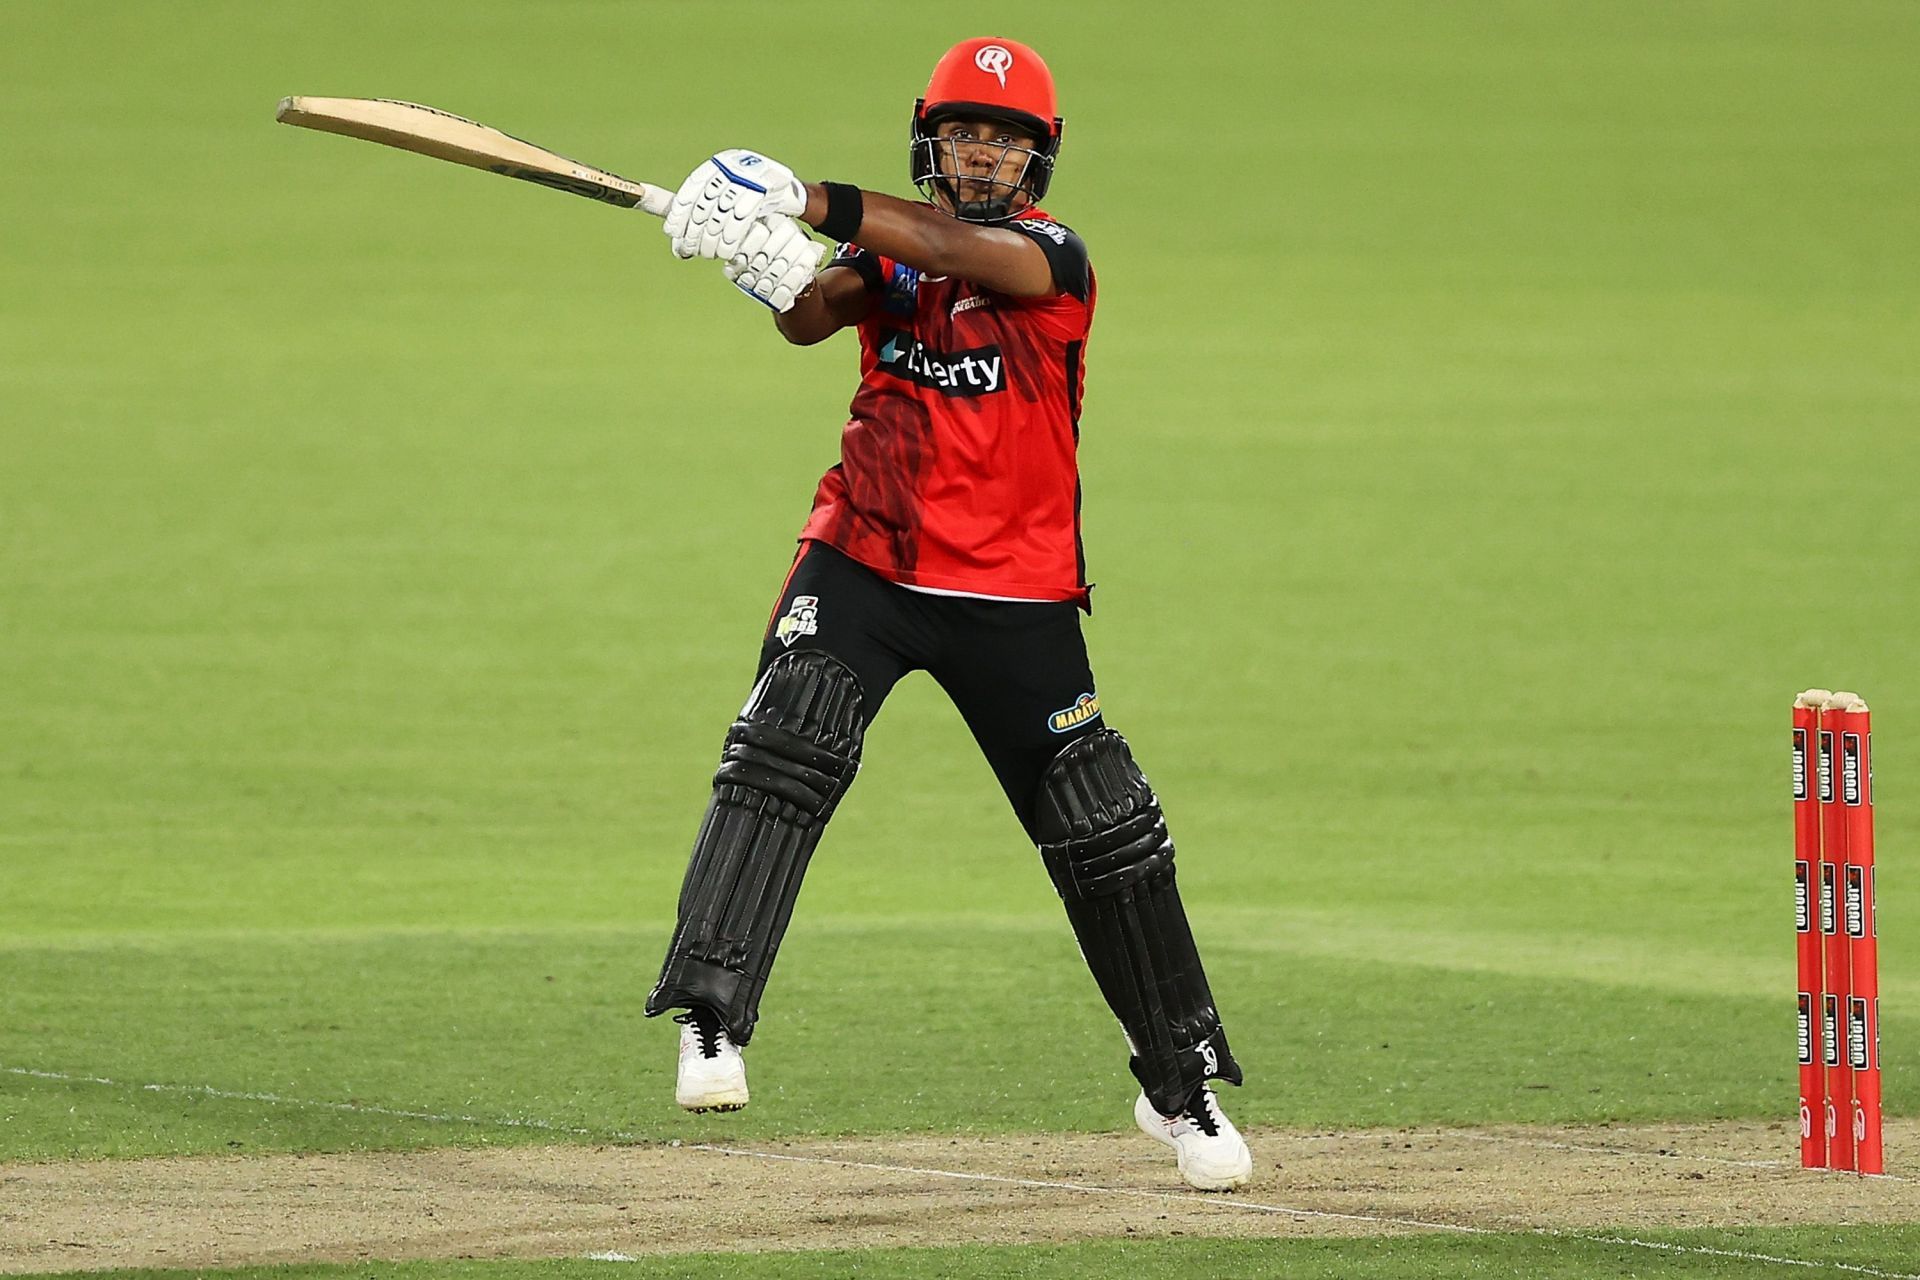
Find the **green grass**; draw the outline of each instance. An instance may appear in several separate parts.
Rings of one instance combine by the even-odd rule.
[[[14,983],[0,1001],[0,1020],[34,1042],[39,1068],[113,1083],[0,1075],[0,1114],[13,1156],[111,1155],[541,1141],[570,1136],[649,1140],[919,1130],[1087,1130],[1125,1127],[1131,1090],[1109,1017],[1099,1005],[1063,924],[894,927],[834,920],[802,922],[753,1051],[756,1105],[742,1115],[691,1119],[672,1106],[667,1028],[640,1024],[634,956],[649,940],[638,932],[438,933],[242,939],[5,953]],[[1775,1001],[1647,993],[1645,988],[1318,957],[1246,941],[1214,948],[1217,982],[1237,995],[1236,1051],[1269,1071],[1230,1100],[1241,1123],[1320,1126],[1773,1116],[1791,1083],[1778,1060]],[[1893,1107],[1911,1109],[1915,1069],[1896,1058],[1887,1077]],[[1890,1041],[1920,1030],[1904,1016],[1886,1025]],[[365,1108],[461,1118],[419,1122]],[[277,1100],[205,1096],[198,1087]]]
[[[1100,277],[1083,451],[1102,698],[1166,800],[1216,990],[1250,1077],[1235,1114],[1295,1125],[1787,1116],[1791,1099],[1785,720],[1788,697],[1810,683],[1859,687],[1877,708],[1889,1105],[1920,1110],[1909,1044],[1920,1027],[1915,758],[1920,299],[1920,11],[1905,3],[1225,5],[1176,41],[1160,5],[1102,5],[1101,19],[993,0],[966,13],[856,3],[800,30],[772,3],[734,5],[729,23],[780,18],[794,71],[754,92],[712,93],[736,48],[651,5],[271,6],[117,4],[0,7],[0,119],[14,176],[0,196],[0,1067],[655,1135],[721,1131],[663,1106],[670,1028],[639,1019],[717,747],[850,389],[850,344],[791,351],[706,266],[675,263],[645,218],[270,121],[286,92],[402,95],[470,114],[637,177],[671,182],[714,147],[751,142],[812,175],[904,188],[903,117],[934,55],[957,36],[997,26],[1048,51],[1071,123],[1052,208],[1087,236]],[[1125,1068],[1041,873],[952,712],[923,680],[896,695],[816,865],[754,1049],[756,1104],[728,1133],[1111,1127],[1125,1124]],[[0,1159],[510,1141],[537,1132],[0,1074]],[[1438,1240],[1418,1249],[1562,1248]],[[1841,1258],[1817,1232],[1788,1243]]]
[[[1023,1280],[1099,1280],[1116,1275],[1151,1277],[1227,1276],[1387,1280],[1440,1275],[1563,1278],[1573,1280],[1663,1280],[1668,1277],[1758,1280],[1848,1272],[1805,1261],[1811,1256],[1880,1274],[1920,1262],[1920,1233],[1909,1227],[1848,1227],[1633,1234],[1632,1241],[1527,1234],[1427,1235],[1386,1239],[1327,1240],[1090,1242],[1065,1245],[686,1255],[613,1263],[580,1259],[531,1262],[457,1262],[264,1267],[213,1273],[234,1280],[341,1280],[347,1277],[443,1277],[464,1280],[734,1280],[812,1280],[816,1277],[881,1275],[900,1280],[947,1280],[954,1277],[1017,1277]],[[165,1280],[188,1272],[123,1270],[97,1273],[115,1280]]]

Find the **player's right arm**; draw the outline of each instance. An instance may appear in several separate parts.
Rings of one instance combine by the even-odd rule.
[[[789,310],[775,313],[775,323],[782,335],[792,344],[804,346],[819,342],[842,328],[857,325],[867,314],[871,300],[868,284],[860,271],[851,266],[835,264],[824,269],[816,276],[812,287],[801,293]]]

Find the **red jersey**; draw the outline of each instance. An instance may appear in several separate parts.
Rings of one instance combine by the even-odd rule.
[[[1082,357],[1094,310],[1095,285],[1085,246],[1074,233],[1036,208],[1001,226],[1032,238],[1047,253],[1058,293],[1021,299],[952,277],[933,277],[848,243],[830,263],[859,272],[873,301],[860,326],[861,379],[842,438],[841,462],[823,476],[801,538],[826,542],[890,580],[906,586],[983,596],[1087,603],[1076,449],[1084,375]]]

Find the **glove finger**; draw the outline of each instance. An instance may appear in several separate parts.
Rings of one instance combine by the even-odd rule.
[[[783,215],[769,218],[765,220],[771,231],[765,250],[771,256],[790,256],[791,247],[803,234],[797,224],[791,219]]]
[[[754,301],[763,305],[772,306],[768,300],[761,297],[753,290],[745,287],[736,282],[735,287],[740,289],[741,292]]]
[[[718,229],[720,241],[730,253],[740,245],[756,226],[764,225],[764,221],[756,216],[761,201],[760,197],[752,193],[743,193],[736,201]]]
[[[735,256],[744,260],[750,261],[763,250],[776,233],[774,228],[763,222],[754,224],[738,247],[733,251]]]
[[[700,243],[700,254],[706,257],[723,257],[730,256],[730,250],[724,247],[721,234],[725,224],[723,219],[714,219],[701,226]]]
[[[770,305],[778,312],[784,313],[790,310],[795,303],[796,295],[793,290],[783,285],[775,289],[768,300]]]
[[[683,234],[691,212],[691,203],[676,195],[663,222],[663,231],[672,239],[677,239]]]

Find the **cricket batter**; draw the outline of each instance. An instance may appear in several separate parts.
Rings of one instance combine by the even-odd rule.
[[[1125,1033],[1141,1093],[1133,1108],[1139,1128],[1176,1151],[1180,1173],[1196,1189],[1229,1190],[1249,1180],[1252,1157],[1207,1081],[1243,1081],[1218,1017],[1176,884],[1173,847],[1158,800],[1121,734],[1106,726],[1079,625],[1088,601],[1076,457],[1087,339],[1096,302],[1095,277],[1082,239],[1042,209],[1063,135],[1051,73],[1032,48],[1005,38],[962,41],[940,59],[911,119],[910,175],[927,200],[919,204],[833,182],[803,183],[785,166],[755,151],[725,150],[697,168],[680,188],[664,227],[677,257],[718,259],[736,287],[769,305],[786,340],[808,346],[850,326],[858,331],[861,376],[842,435],[842,460],[823,477],[761,646],[758,680],[729,733],[680,896],[678,924],[646,1013],[683,1010],[676,1101],[688,1110],[737,1110],[749,1101],[742,1052],[811,854],[858,768],[864,733],[898,679],[925,669],[958,707],[1045,864],[1094,978]],[[800,221],[841,245],[829,264]]]

